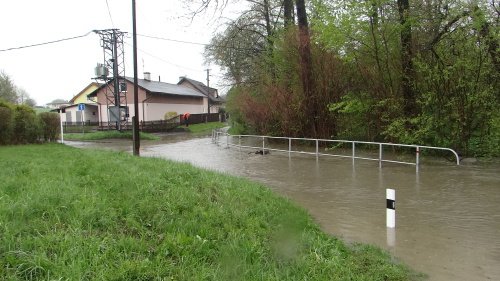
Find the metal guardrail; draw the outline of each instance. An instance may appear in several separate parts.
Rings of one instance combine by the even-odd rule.
[[[366,160],[379,161],[380,165],[384,162],[392,163],[405,164],[419,166],[420,162],[420,152],[424,149],[448,151],[454,155],[456,159],[456,164],[460,166],[460,159],[458,154],[452,149],[448,148],[418,145],[372,142],[360,141],[338,140],[324,139],[302,138],[279,137],[252,135],[231,135],[225,132],[218,130],[212,130],[212,141],[215,143],[220,144],[224,136],[226,139],[225,143],[227,147],[232,146],[244,148],[261,149],[264,151],[274,151],[303,154],[315,155],[316,157],[323,156],[328,156]],[[415,148],[415,162],[398,161],[386,159],[383,158],[383,147],[400,147]],[[350,144],[351,148],[351,154],[347,155],[324,153],[320,153],[319,148],[319,143],[321,142],[336,144]],[[362,157],[356,154],[356,144],[378,145],[378,158]],[[296,141],[315,142],[315,152],[301,151],[292,149],[292,141]],[[266,139],[275,139],[288,140],[288,149],[279,149],[266,146]],[[260,146],[242,145],[241,142],[242,138],[252,138],[262,140],[262,145]],[[235,138],[239,139],[237,144],[232,142]],[[231,143],[229,140],[231,138]]]

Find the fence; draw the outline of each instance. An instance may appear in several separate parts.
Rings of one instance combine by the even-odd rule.
[[[438,150],[450,152],[455,156],[457,165],[461,164],[458,154],[452,149],[448,148],[417,145],[358,141],[338,140],[303,138],[275,137],[269,136],[247,135],[230,135],[219,130],[212,131],[212,141],[217,144],[224,143],[224,137],[226,146],[232,146],[244,148],[249,148],[261,150],[263,155],[267,151],[276,151],[292,153],[315,155],[316,157],[323,156],[329,156],[346,158],[367,160],[378,161],[380,165],[384,162],[404,164],[414,165],[418,167],[420,163],[420,154],[423,149],[430,150]],[[407,148],[415,151],[415,162],[399,161],[398,160],[384,159],[384,147],[401,148]],[[374,157],[358,155],[356,149],[360,145],[378,146],[378,154]],[[349,147],[348,151],[344,154],[328,153],[323,153],[319,151],[320,144],[325,147],[332,147],[331,151],[335,151],[335,147],[340,145]],[[307,150],[294,150],[292,144],[295,140],[313,149]],[[281,147],[276,148],[269,145],[270,140],[283,140],[287,146],[282,143]],[[248,145],[241,142],[245,139],[253,139]],[[238,143],[233,143],[236,138]]]
[[[180,125],[184,125],[185,121],[182,117],[182,115],[178,115],[166,120],[139,121],[139,129],[144,132],[167,132],[172,130]],[[218,121],[225,120],[224,115],[219,113],[215,113],[209,114],[203,113],[205,114],[190,114],[189,120],[189,124],[195,124],[209,122],[214,122]],[[95,125],[97,130],[114,130],[116,127],[116,122],[96,122]],[[123,122],[120,124],[121,130],[132,130],[132,122]]]
[[[139,127],[140,131],[147,132],[166,132],[171,130],[179,126],[180,122],[178,116],[171,119],[165,120],[141,121],[139,123]],[[109,130],[116,130],[116,122],[99,122],[97,129],[102,131]],[[132,130],[133,126],[133,122],[122,122],[120,125],[121,130]]]

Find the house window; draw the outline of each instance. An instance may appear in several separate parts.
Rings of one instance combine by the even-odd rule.
[[[96,114],[96,112],[94,111],[92,113],[94,117]]]

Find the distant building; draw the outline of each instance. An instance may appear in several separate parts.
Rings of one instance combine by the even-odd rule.
[[[62,107],[70,105],[71,103],[65,100],[59,99],[57,99],[51,102],[52,103],[47,103],[46,106],[51,109],[58,109]]]
[[[210,95],[207,95],[207,87],[200,82],[186,78],[177,84],[172,84],[164,82],[151,80],[150,75],[146,74],[144,79],[138,79],[138,101],[139,110],[138,115],[139,121],[148,121],[163,120],[166,112],[173,112],[180,114],[187,112],[193,114],[208,113],[208,99],[210,96],[214,110],[210,113],[217,113],[217,90],[210,87]],[[99,122],[108,122],[109,118],[108,105],[108,98],[106,94],[109,89],[113,84],[111,79],[108,84],[102,85],[87,96],[97,103],[98,109]],[[128,113],[127,121],[131,122],[131,117],[134,116],[134,79],[126,76],[125,81],[126,82],[124,95],[128,109]]]
[[[189,87],[194,89],[202,93],[210,99],[204,99],[204,105],[207,109],[208,107],[207,101],[210,100],[210,113],[219,113],[220,108],[224,108],[225,100],[219,96],[217,89],[207,86],[203,83],[186,77],[180,77],[180,81],[176,84],[183,86]]]
[[[59,111],[61,114],[61,120],[69,124],[80,124],[83,122],[87,124],[97,123],[99,120],[98,110],[98,106],[93,100],[88,100],[87,95],[99,88],[100,85],[98,83],[92,82],[77,94],[69,101],[67,105],[62,106]]]

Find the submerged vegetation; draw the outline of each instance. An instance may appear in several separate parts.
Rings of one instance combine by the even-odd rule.
[[[409,280],[417,278],[407,267],[396,262],[386,253],[374,247],[359,245],[351,246],[322,232],[303,209],[276,195],[266,187],[246,180],[199,169],[187,164],[149,158],[139,158],[128,154],[102,151],[81,150],[57,144],[41,145],[0,147],[0,254],[0,279],[5,280],[308,280]]]

